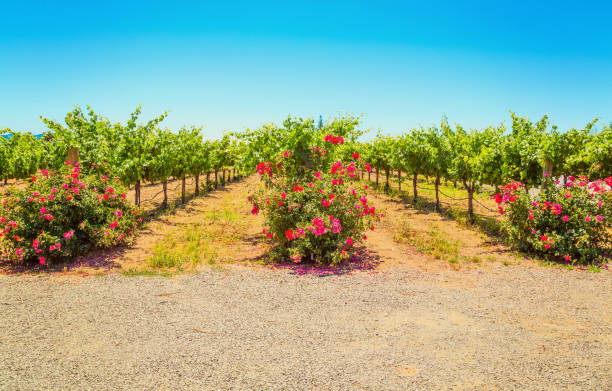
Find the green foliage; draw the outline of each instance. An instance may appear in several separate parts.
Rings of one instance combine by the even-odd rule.
[[[389,136],[384,136],[379,132],[370,144],[370,148],[366,156],[371,165],[378,170],[388,170],[391,166],[391,155],[389,152],[390,147],[392,144],[392,138]]]
[[[175,139],[175,143],[172,175],[177,178],[183,178],[188,175],[193,174],[198,174],[202,172],[202,168],[206,168],[209,161],[207,156],[204,156],[204,144],[201,133],[201,128],[187,128],[185,127],[180,129]]]
[[[6,138],[2,136],[2,132],[0,132],[0,180],[12,178],[11,169],[12,171],[12,165],[10,162],[10,157],[9,153],[8,142]]]
[[[139,181],[158,176],[150,167],[151,161],[154,157],[158,139],[157,126],[166,118],[167,112],[143,124],[137,123],[141,113],[140,106],[133,112],[125,125],[118,123],[113,124],[110,120],[94,112],[92,108],[88,106],[85,114],[78,105],[73,111],[68,113],[64,119],[65,125],[46,118],[40,117],[51,132],[45,135],[42,142],[47,153],[43,166],[56,169],[62,165],[70,148],[77,147],[79,152],[79,160],[85,172],[105,170],[109,165],[127,186],[131,185]]]
[[[564,174],[571,173],[578,173],[584,175],[598,177],[607,177],[612,176],[612,124],[608,124],[600,133],[592,134],[592,129],[588,124],[584,131],[572,131],[562,135],[569,139],[568,143],[569,147],[566,154],[567,158],[564,165]]]
[[[64,124],[41,117],[49,130],[39,141],[29,134],[12,132],[13,138],[0,140],[0,179],[26,178],[41,168],[58,169],[63,163],[70,148],[77,147],[84,172],[99,171],[111,167],[127,186],[142,181],[166,180],[172,174],[196,175],[202,171],[236,168],[249,172],[258,162],[274,160],[283,151],[293,151],[293,158],[298,162],[294,176],[299,177],[308,167],[311,146],[324,149],[320,138],[327,133],[345,138],[345,143],[334,150],[329,159],[348,160],[355,151],[380,171],[388,173],[392,170],[462,181],[461,175],[477,186],[488,184],[496,186],[510,180],[518,180],[530,187],[539,185],[545,161],[551,161],[554,177],[574,173],[603,177],[612,175],[612,131],[609,124],[599,132],[595,131],[596,120],[589,122],[583,129],[559,132],[546,116],[534,123],[527,118],[511,113],[512,125],[509,133],[503,126],[467,131],[457,125],[454,131],[444,117],[440,129],[435,127],[414,129],[396,137],[384,136],[380,133],[369,143],[359,143],[358,138],[364,133],[358,129],[359,118],[350,115],[319,122],[315,127],[315,120],[288,117],[281,126],[266,124],[259,129],[228,133],[219,140],[205,142],[199,139],[186,135],[197,128],[185,128],[177,133],[159,130],[159,125],[166,118],[166,113],[140,124],[140,106],[133,112],[125,124],[115,123],[96,113],[89,106],[84,110],[77,106],[64,117]],[[188,145],[183,147],[179,134],[188,141]],[[182,151],[188,151],[189,157],[181,156]]]
[[[43,154],[43,150],[39,141],[31,133],[17,133],[7,129],[6,131],[11,137],[7,139],[0,137],[0,179],[25,179],[30,177],[35,174],[40,164]]]
[[[231,135],[227,134],[220,139],[213,142],[212,147],[212,152],[210,155],[211,168],[217,171],[222,170],[230,166],[235,156],[233,156],[231,148],[234,144]]]
[[[80,161],[85,171],[94,166],[101,167],[106,162],[115,162],[117,154],[117,139],[123,129],[120,124],[112,124],[109,119],[95,113],[88,105],[86,114],[80,107],[76,106],[73,110],[64,117],[65,126],[55,121],[41,117],[43,122],[51,132],[47,134],[45,146],[48,153],[45,162],[45,166],[56,170],[63,165],[69,149],[75,147],[79,149]]]
[[[311,157],[312,147],[316,148],[321,154],[327,154],[323,140],[325,135],[330,134],[343,138],[347,146],[354,145],[363,132],[358,129],[359,117],[348,115],[324,122],[321,128],[316,128],[313,120],[296,117],[288,117],[280,127],[274,124],[264,124],[260,129],[246,129],[243,133],[236,134],[242,150],[241,159],[238,165],[252,170],[258,163],[272,161],[278,158],[278,156],[286,151],[291,151],[292,171],[289,175],[295,177],[305,174],[312,164]],[[338,159],[354,151],[349,151],[341,145],[332,151],[332,154],[326,155],[326,159]]]
[[[172,174],[175,168],[177,138],[176,135],[167,129],[156,129],[153,139],[151,153],[145,173],[145,177],[151,181],[167,181]]]
[[[497,187],[503,183],[507,178],[503,170],[502,163],[504,155],[503,148],[503,134],[505,130],[504,126],[494,127],[491,126],[479,132],[475,136],[478,144],[478,150],[474,151],[475,155],[474,162],[476,169],[477,179],[480,184],[490,184]]]
[[[155,144],[155,130],[159,123],[164,120],[167,114],[165,113],[151,120],[144,124],[136,124],[140,113],[140,106],[132,115],[126,126],[116,125],[119,129],[118,138],[118,146],[115,159],[110,161],[111,165],[117,172],[119,176],[126,185],[131,185],[143,180],[147,179],[147,173]]]
[[[430,159],[427,141],[427,132],[422,128],[418,129],[414,129],[402,135],[398,140],[398,146],[396,150],[398,163],[398,167],[412,174],[426,174],[430,171],[429,162],[430,164]]]
[[[452,142],[454,154],[454,160],[451,169],[454,177],[461,181],[472,189],[479,177],[480,161],[480,155],[483,150],[484,144],[484,137],[479,131],[475,130],[469,132],[457,125],[456,130],[452,136]]]
[[[448,177],[450,169],[454,156],[448,137],[446,137],[444,131],[434,127],[427,130],[424,143],[425,153],[424,174],[440,178]]]
[[[63,162],[69,148],[76,147],[79,151],[79,158],[85,172],[95,172],[111,167],[127,186],[136,184],[136,203],[140,201],[139,185],[144,181],[166,181],[172,176],[181,179],[189,175],[198,175],[205,171],[226,169],[237,165],[243,160],[240,154],[245,152],[245,145],[239,145],[234,136],[230,134],[217,141],[203,141],[201,128],[185,127],[175,133],[160,129],[159,125],[166,118],[167,112],[145,123],[139,123],[141,111],[139,106],[124,125],[119,123],[114,124],[104,117],[97,114],[88,106],[86,114],[77,106],[73,111],[65,116],[65,125],[43,118],[44,122],[50,130],[41,142],[47,158],[41,167],[59,167]]]
[[[513,180],[520,181],[528,186],[538,185],[541,181],[543,164],[540,149],[542,142],[546,136],[546,132],[549,127],[549,121],[548,116],[545,116],[539,121],[534,124],[527,118],[518,117],[515,113],[511,113],[512,123],[512,132],[504,140],[503,168],[504,176],[507,180]]]

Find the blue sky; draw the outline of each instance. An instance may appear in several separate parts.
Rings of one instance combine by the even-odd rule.
[[[612,122],[612,31],[609,27],[612,5],[606,2],[545,1],[533,2],[503,1],[393,2],[389,1],[171,2],[24,2],[3,3],[0,38],[0,127],[38,132],[44,129],[39,115],[60,119],[76,105],[89,105],[112,120],[124,122],[137,104],[143,104],[143,119],[167,110],[171,111],[165,125],[174,130],[183,125],[202,125],[210,137],[219,136],[224,129],[237,130],[272,121],[279,123],[288,115],[328,118],[340,112],[364,114],[364,126],[394,134],[415,126],[438,123],[442,115],[469,128],[509,122],[509,110],[537,119],[547,112],[561,129],[579,127],[595,117]]]

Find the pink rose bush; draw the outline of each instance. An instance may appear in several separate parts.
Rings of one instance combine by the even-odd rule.
[[[351,162],[343,162],[335,159],[333,151],[336,146],[345,143],[341,136],[326,135],[322,146],[312,146],[306,159],[300,158],[303,154],[286,152],[280,155],[276,162],[261,162],[256,169],[267,186],[248,198],[252,205],[251,214],[264,213],[266,220],[263,234],[276,245],[271,252],[272,259],[278,261],[307,262],[322,265],[336,265],[348,259],[355,252],[355,245],[367,238],[362,233],[382,217],[368,200],[365,191],[365,187],[357,181],[357,171],[366,166],[356,153]]]
[[[133,237],[139,221],[139,210],[132,204],[127,201],[125,195],[126,189],[116,181],[111,184],[107,176],[102,177],[98,175],[86,176],[81,175],[79,163],[67,163],[58,173],[43,170],[42,177],[33,177],[24,190],[12,190],[0,203],[0,261],[16,263],[34,263],[47,264],[59,262],[84,253],[93,248],[105,248],[128,242]]]
[[[505,226],[508,237],[512,244],[523,250],[535,252],[552,259],[584,263],[597,262],[610,251],[610,218],[612,218],[612,177],[601,180],[590,180],[582,175],[577,178],[571,176],[565,185],[550,178],[544,178],[544,188],[534,195],[529,194],[521,182],[513,182],[503,187],[503,191],[494,195],[500,214],[506,215]]]

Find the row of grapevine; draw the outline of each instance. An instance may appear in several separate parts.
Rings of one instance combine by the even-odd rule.
[[[579,174],[600,178],[612,175],[612,127],[608,125],[598,132],[593,132],[596,120],[589,123],[582,129],[559,132],[556,127],[551,126],[547,116],[534,123],[528,119],[512,114],[512,127],[508,130],[504,126],[467,130],[459,125],[452,128],[444,117],[439,127],[417,128],[394,137],[378,134],[371,142],[359,144],[361,154],[376,168],[377,182],[379,172],[385,172],[387,187],[390,173],[397,172],[400,187],[404,180],[401,176],[403,172],[412,176],[414,200],[418,192],[417,184],[418,176],[423,175],[435,178],[436,207],[439,211],[439,186],[441,178],[461,183],[468,192],[468,213],[473,221],[473,194],[482,185],[498,186],[509,181],[514,180],[524,183],[528,188],[541,185],[545,168],[550,168],[550,175],[561,178]]]
[[[582,129],[563,132],[552,126],[547,115],[537,122],[512,114],[510,130],[503,126],[468,130],[458,125],[452,127],[445,117],[439,126],[414,129],[397,136],[387,136],[380,133],[369,142],[360,142],[359,118],[350,116],[336,118],[316,127],[314,120],[288,117],[281,125],[265,124],[261,127],[228,134],[217,140],[204,139],[201,128],[186,127],[174,132],[161,127],[167,113],[140,124],[140,107],[135,110],[125,124],[115,123],[97,114],[89,106],[85,112],[78,107],[66,115],[64,124],[40,117],[49,130],[40,140],[28,133],[9,132],[10,138],[0,138],[0,179],[26,179],[41,168],[57,169],[63,163],[70,148],[77,147],[84,171],[108,167],[127,185],[136,187],[135,203],[140,203],[140,186],[142,182],[163,182],[165,191],[170,177],[183,180],[183,201],[186,176],[194,176],[198,193],[200,173],[214,174],[215,184],[220,174],[224,177],[227,169],[249,172],[260,162],[272,161],[282,151],[293,151],[306,168],[311,151],[304,149],[316,144],[321,135],[330,134],[343,137],[344,145],[334,151],[334,158],[345,159],[355,150],[376,169],[376,182],[381,172],[385,174],[387,186],[390,176],[397,173],[399,185],[411,179],[415,201],[418,193],[417,183],[419,175],[435,178],[436,206],[439,210],[439,186],[442,179],[460,183],[468,191],[468,211],[473,218],[472,195],[483,185],[498,186],[510,180],[520,181],[530,187],[541,184],[543,170],[547,164],[555,177],[580,174],[599,177],[612,176],[612,128],[608,125],[598,132],[594,131],[596,120],[589,123]]]
[[[194,176],[196,180],[196,194],[200,191],[199,175],[205,172],[209,176],[214,174],[215,184],[221,179],[224,183],[227,170],[242,167],[236,159],[244,143],[228,133],[218,140],[208,140],[203,137],[202,128],[184,127],[175,133],[160,126],[166,117],[166,113],[144,123],[139,123],[140,107],[133,112],[126,124],[113,123],[108,119],[97,114],[90,108],[85,112],[78,107],[67,114],[63,123],[40,117],[49,130],[39,139],[28,133],[18,133],[7,130],[7,137],[0,137],[0,179],[26,179],[35,174],[37,170],[44,168],[56,170],[63,165],[70,149],[77,148],[83,173],[99,170],[110,171],[128,186],[135,186],[135,203],[140,204],[140,190],[142,182],[162,182],[164,191],[163,205],[167,205],[167,181],[172,177],[182,180],[182,200],[185,201],[185,177]]]
[[[363,132],[358,129],[359,119],[352,116],[341,116],[316,127],[314,121],[310,119],[288,117],[280,126],[273,124],[265,124],[259,129],[248,129],[234,135],[242,142],[241,157],[241,163],[245,169],[252,170],[258,163],[273,161],[284,151],[292,151],[296,158],[301,159],[303,166],[308,166],[312,145],[323,148],[322,140],[325,134],[333,134],[342,138],[346,141],[346,145],[355,145]],[[341,158],[349,152],[349,148],[339,148],[335,153]],[[298,171],[293,175],[299,175]]]
[[[38,170],[43,154],[42,143],[30,133],[21,133],[13,132],[7,129],[3,132],[8,137],[0,137],[0,180],[5,182],[9,179],[22,179],[28,177]]]

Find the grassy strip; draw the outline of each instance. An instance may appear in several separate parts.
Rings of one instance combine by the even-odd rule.
[[[478,256],[463,256],[459,254],[460,250],[465,244],[459,239],[453,239],[446,237],[437,225],[432,225],[426,230],[414,230],[408,221],[404,220],[397,224],[394,236],[395,241],[401,243],[407,243],[413,246],[420,252],[431,256],[437,259],[443,260],[453,264],[457,264],[461,261],[469,262],[479,264],[484,260]],[[490,255],[485,258],[490,262],[496,261],[495,256]]]
[[[227,260],[228,248],[243,239],[247,224],[244,218],[229,205],[224,205],[222,209],[204,212],[197,222],[185,224],[165,234],[153,247],[152,254],[141,268],[134,268],[121,272],[127,276],[173,276],[177,274],[197,271],[199,265],[206,264],[213,265]]]

